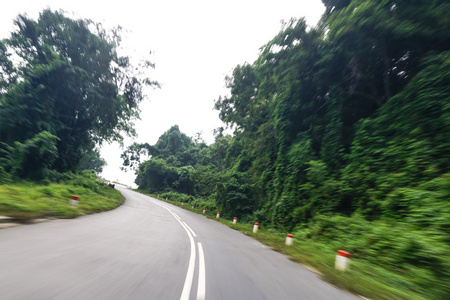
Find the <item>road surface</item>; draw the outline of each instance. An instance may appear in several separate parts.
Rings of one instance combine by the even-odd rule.
[[[22,226],[0,230],[0,300],[38,299],[167,299],[248,300],[277,299],[359,299],[357,297],[320,280],[317,275],[258,242],[215,221],[138,193],[118,187],[127,200],[122,206],[112,211],[68,220],[57,220],[38,224]]]

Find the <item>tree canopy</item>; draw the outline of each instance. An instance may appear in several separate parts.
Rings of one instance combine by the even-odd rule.
[[[56,137],[57,156],[51,168],[61,171],[76,171],[84,154],[92,152],[96,146],[105,141],[122,141],[122,134],[134,135],[133,122],[139,115],[138,105],[144,98],[143,86],[158,86],[157,82],[152,81],[143,75],[142,71],[136,72],[128,57],[120,56],[117,51],[120,41],[120,27],[107,31],[98,23],[85,19],[75,20],[67,17],[61,12],[56,12],[48,9],[41,12],[38,20],[33,20],[24,15],[19,15],[15,21],[16,29],[10,37],[0,42],[0,121],[0,142],[11,145],[15,142],[24,142],[45,131]],[[146,62],[146,67],[152,67],[152,63]]]
[[[386,264],[417,279],[415,289],[422,291],[423,287],[434,286],[431,298],[448,299],[450,291],[445,283],[450,274],[444,267],[450,260],[449,228],[450,162],[449,110],[450,106],[449,46],[450,2],[441,0],[416,1],[322,0],[327,10],[315,28],[308,27],[304,19],[293,19],[283,23],[280,32],[260,49],[259,58],[254,62],[236,66],[231,75],[224,78],[230,94],[218,98],[214,103],[223,122],[234,130],[233,136],[224,136],[219,129],[215,143],[198,150],[193,144],[178,138],[176,144],[169,144],[169,136],[179,137],[180,133],[168,130],[153,148],[166,151],[173,145],[182,152],[171,155],[156,153],[137,170],[137,184],[150,192],[171,191],[184,193],[179,184],[182,153],[195,150],[201,156],[189,163],[190,182],[195,188],[189,194],[215,205],[224,217],[238,216],[241,221],[257,221],[273,228],[296,232],[306,238],[315,238],[341,245],[336,239],[346,237],[336,226],[350,230],[363,220],[370,228],[346,247],[368,260],[374,252],[389,257]],[[376,235],[392,227],[392,234]],[[405,252],[415,252],[411,257]]]

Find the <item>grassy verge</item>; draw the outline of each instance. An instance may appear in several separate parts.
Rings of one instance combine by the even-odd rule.
[[[0,215],[11,217],[25,223],[32,219],[45,217],[66,218],[74,218],[82,215],[100,212],[114,209],[122,203],[124,199],[120,192],[111,188],[100,182],[96,182],[89,178],[76,178],[66,182],[43,185],[27,182],[0,185]],[[72,206],[68,203],[73,194],[81,197],[77,206]]]
[[[275,250],[284,254],[291,260],[303,265],[320,274],[323,279],[341,288],[370,299],[446,299],[429,292],[432,286],[420,286],[415,282],[421,279],[414,274],[404,270],[381,266],[364,259],[352,258],[350,269],[345,272],[339,271],[334,268],[336,252],[339,248],[335,244],[316,241],[297,235],[292,246],[285,246],[286,232],[280,232],[270,228],[265,228],[261,224],[257,233],[253,233],[253,224],[232,224],[232,220],[222,218],[216,219],[217,210],[207,209],[206,216],[259,241]],[[203,214],[203,206],[192,208],[192,203],[181,205],[181,201],[166,201],[162,195],[159,199],[199,214]],[[156,198],[158,195],[150,195]]]

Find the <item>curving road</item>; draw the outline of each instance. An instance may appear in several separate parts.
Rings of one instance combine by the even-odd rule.
[[[158,299],[181,300],[260,299],[359,299],[320,280],[314,273],[254,240],[219,223],[174,206],[126,189],[118,187],[127,200],[122,206],[112,211],[70,220],[61,220],[0,230],[0,299]]]

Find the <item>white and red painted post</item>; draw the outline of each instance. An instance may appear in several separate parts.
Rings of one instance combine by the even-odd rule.
[[[206,208],[203,209],[203,214],[205,214],[206,210]]]
[[[338,250],[337,252],[335,264],[335,269],[342,270],[340,271],[345,271],[349,268],[350,260],[350,253],[346,251],[342,250]]]
[[[236,224],[237,222],[237,217],[234,217],[233,222],[231,223]]]
[[[166,201],[168,201],[168,197],[166,197]]]
[[[293,242],[293,240],[294,236],[291,234],[287,234],[286,241],[286,245],[288,246],[292,246]]]
[[[70,203],[71,206],[77,206],[79,201],[79,198],[81,197],[73,195],[71,198]]]
[[[253,233],[257,233],[259,224],[260,223],[256,222],[255,221],[253,229]]]
[[[192,205],[192,209],[194,209],[194,205]]]
[[[219,218],[220,216],[220,212],[217,212],[216,218]]]

